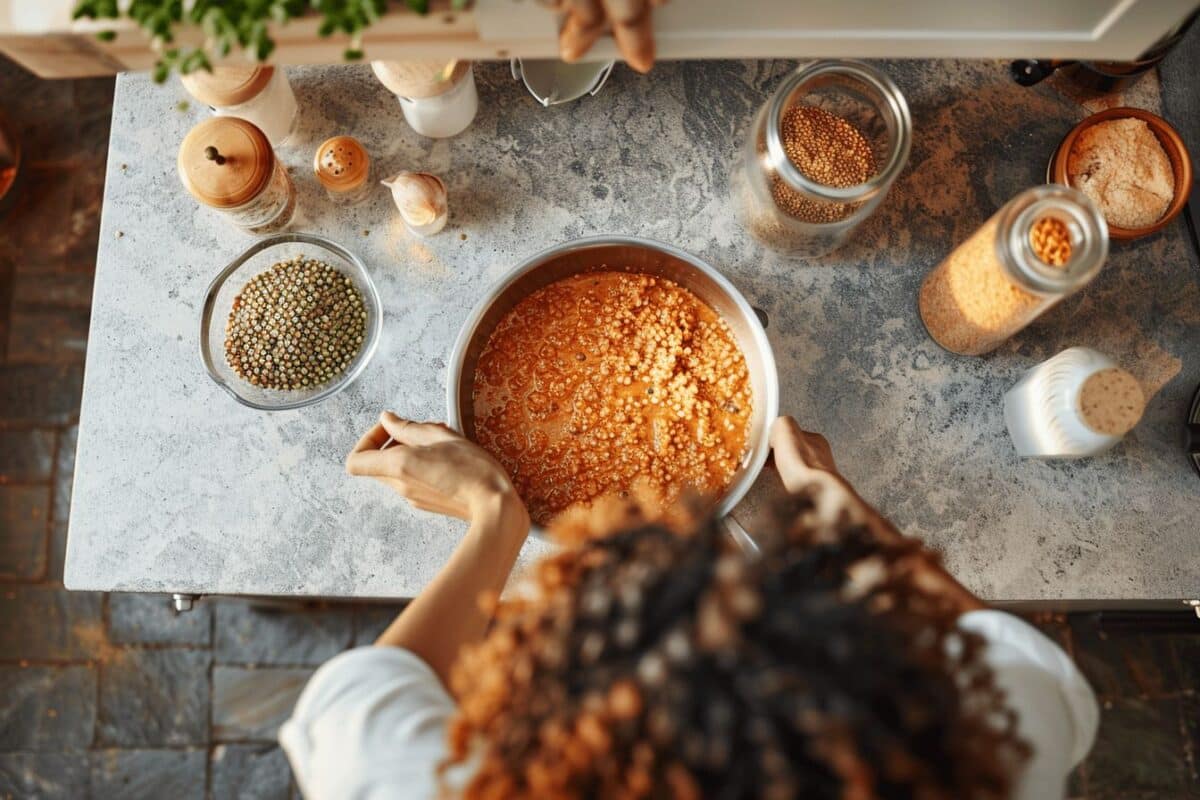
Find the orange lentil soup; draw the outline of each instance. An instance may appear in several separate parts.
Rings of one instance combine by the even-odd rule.
[[[727,324],[695,295],[672,281],[647,275],[609,271],[572,276],[542,288],[519,303],[498,323],[478,361],[474,386],[475,438],[504,465],[535,521],[544,525],[564,510],[609,495],[625,496],[636,487],[639,499],[667,507],[689,488],[714,499],[727,487],[745,454],[752,401],[746,362]]]

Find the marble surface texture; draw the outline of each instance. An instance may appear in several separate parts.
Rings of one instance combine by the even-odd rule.
[[[1181,221],[1141,243],[1115,245],[1100,278],[987,358],[952,357],[928,340],[916,312],[916,290],[927,270],[1017,191],[1041,181],[1053,146],[1087,110],[1078,93],[1051,82],[1029,90],[1013,85],[1002,62],[903,62],[883,63],[911,104],[916,134],[910,162],[880,208],[849,245],[819,261],[804,261],[765,248],[745,235],[727,198],[732,157],[755,110],[794,64],[787,62],[667,63],[644,79],[619,66],[599,96],[551,109],[540,108],[501,64],[477,65],[481,112],[468,132],[452,140],[425,140],[406,127],[397,103],[363,65],[288,70],[303,113],[296,141],[281,151],[301,194],[295,228],[331,236],[359,254],[371,269],[385,304],[384,342],[365,375],[350,389],[315,407],[272,415],[237,406],[204,373],[197,351],[198,318],[207,283],[253,239],[190,199],[175,176],[176,147],[188,129],[207,115],[175,82],[156,87],[145,75],[121,75],[116,91],[70,525],[65,584],[76,589],[376,597],[413,595],[429,580],[461,534],[461,524],[415,512],[379,485],[344,475],[343,456],[383,407],[416,418],[443,419],[447,359],[455,333],[480,295],[518,262],[544,247],[593,233],[633,234],[670,242],[716,265],[767,315],[781,381],[782,410],[828,436],[846,476],[905,531],[928,538],[967,586],[994,600],[1173,599],[1200,596],[1200,481],[1185,462],[1180,439],[1187,399],[1200,380],[1200,270]],[[1029,367],[1073,344],[1108,352],[1156,391],[1144,421],[1117,449],[1097,459],[1050,463],[1017,459],[1003,425],[1000,397]],[[444,233],[423,242],[406,235],[382,186],[364,206],[343,210],[320,195],[308,165],[317,142],[337,133],[353,133],[374,154],[376,178],[407,168],[438,173],[450,188],[451,220]],[[1132,103],[1156,108],[1157,85],[1141,85]]]

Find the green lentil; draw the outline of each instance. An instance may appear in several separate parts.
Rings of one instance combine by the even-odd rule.
[[[305,389],[322,385],[343,373],[357,355],[364,341],[367,315],[362,296],[352,280],[327,263],[299,256],[280,262],[250,279],[234,299],[225,330],[224,350],[227,362],[239,377],[260,388],[282,390]]]

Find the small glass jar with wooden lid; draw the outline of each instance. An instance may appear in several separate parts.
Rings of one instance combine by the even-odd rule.
[[[235,224],[254,233],[268,233],[280,230],[290,224],[296,208],[296,189],[284,165],[279,161],[262,131],[247,120],[231,117],[215,117],[195,125],[181,144],[177,161],[178,174],[185,187],[199,203],[222,212]]]
[[[298,109],[295,97],[286,75],[282,69],[264,65],[215,65],[211,71],[197,70],[182,76],[182,82],[189,93],[198,101],[208,106],[219,116],[231,116],[248,120],[262,130],[274,147],[282,146],[292,135],[297,125]]]
[[[342,135],[325,140],[318,148],[314,156],[314,173],[332,201],[346,205],[358,204],[368,198],[373,185],[369,179],[370,169],[370,158],[364,147],[353,137]]]
[[[986,355],[1067,296],[1081,289],[1098,274],[1108,253],[1108,236],[1104,218],[1094,203],[1080,191],[1058,184],[1028,188],[1013,198],[929,273],[920,289],[918,302],[921,318],[931,338],[942,347],[960,355]]]
[[[447,138],[459,134],[469,126],[477,113],[478,101],[472,62],[459,60],[445,61],[376,61],[372,63],[373,71],[380,82],[397,96],[406,120],[416,133],[433,138]]]

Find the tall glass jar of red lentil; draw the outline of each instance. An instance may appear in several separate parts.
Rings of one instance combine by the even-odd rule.
[[[754,119],[731,179],[734,204],[746,229],[772,247],[806,257],[825,255],[845,242],[857,226],[875,210],[906,163],[911,146],[912,124],[907,102],[897,86],[884,74],[860,61],[815,61],[789,75]]]
[[[1099,271],[1108,253],[1107,223],[1096,205],[1082,192],[1062,185],[1045,185],[1025,190],[1008,202],[964,242],[957,246],[926,278],[919,292],[919,312],[929,334],[941,347],[961,355],[981,355],[990,352],[1064,298],[1086,285]]]

